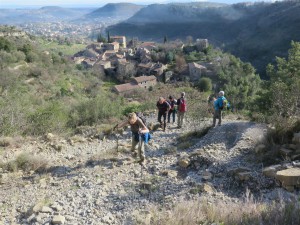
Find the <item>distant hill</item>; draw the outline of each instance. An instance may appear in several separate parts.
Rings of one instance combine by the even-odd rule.
[[[170,40],[179,38],[185,40],[188,35],[197,38],[208,38],[210,43],[223,48],[229,51],[243,60],[251,62],[258,70],[263,75],[266,64],[273,61],[276,56],[284,56],[289,48],[291,40],[300,41],[300,2],[254,3],[242,3],[230,5],[215,3],[209,3],[197,2],[199,3],[177,4],[154,4],[144,8],[126,21],[109,27],[108,29],[112,35],[120,33],[130,37],[138,37],[144,40],[162,41],[165,35]]]
[[[137,12],[145,6],[128,3],[110,3],[84,16],[83,19],[90,20],[97,19],[101,18],[102,19],[116,18],[124,20],[129,18],[135,14]]]
[[[56,6],[49,6],[36,9],[0,9],[0,24],[5,24],[9,25],[25,23],[32,22],[50,22],[63,21],[61,20],[68,21],[73,20],[82,16],[94,10],[90,8],[64,8]]]

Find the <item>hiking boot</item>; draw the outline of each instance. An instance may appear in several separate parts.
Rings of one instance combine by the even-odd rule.
[[[135,152],[133,152],[131,153],[133,158],[137,158],[137,153]]]
[[[138,160],[138,163],[141,165],[145,165],[146,164],[146,160],[144,158],[140,158],[142,159]]]

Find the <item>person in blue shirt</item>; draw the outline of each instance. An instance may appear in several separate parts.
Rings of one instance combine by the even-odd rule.
[[[147,144],[150,138],[150,134],[148,129],[141,119],[135,114],[137,113],[129,113],[128,115],[128,119],[121,123],[116,125],[115,128],[119,129],[127,125],[130,125],[132,133],[132,142],[131,151],[134,158],[137,158],[137,154],[140,158],[139,163],[143,165],[144,165],[146,161],[145,158],[145,144]],[[136,148],[138,145],[138,153],[136,152]]]
[[[222,122],[222,111],[224,107],[225,102],[223,102],[227,99],[224,96],[224,91],[220,91],[218,95],[220,96],[214,101],[214,110],[213,121],[213,125],[211,126],[215,127],[216,125],[216,121],[218,118],[218,125],[220,126]]]

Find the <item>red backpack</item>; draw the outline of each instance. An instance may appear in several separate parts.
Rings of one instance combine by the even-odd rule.
[[[179,109],[178,107],[179,112],[186,112],[187,111],[186,100],[184,98],[180,98]]]

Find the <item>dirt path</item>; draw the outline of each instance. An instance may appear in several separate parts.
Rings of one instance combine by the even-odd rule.
[[[38,155],[49,160],[50,169],[44,173],[7,173],[3,170],[0,174],[6,179],[0,186],[1,199],[0,204],[0,224],[50,224],[56,214],[63,216],[66,224],[135,224],[133,214],[138,211],[148,211],[149,204],[167,206],[188,199],[196,199],[202,195],[212,199],[220,199],[224,201],[235,201],[243,196],[247,189],[267,200],[277,197],[275,193],[279,188],[273,181],[262,176],[261,171],[263,165],[256,162],[253,151],[256,143],[260,141],[266,131],[266,126],[244,121],[226,121],[223,125],[212,129],[202,138],[194,140],[183,149],[177,139],[179,135],[188,132],[192,124],[186,124],[183,129],[175,129],[175,125],[169,125],[167,132],[157,131],[153,133],[153,139],[146,152],[147,162],[146,170],[134,162],[129,153],[130,139],[130,132],[126,131],[119,139],[119,153],[115,153],[117,142],[115,136],[108,137],[104,142],[96,139],[84,139],[80,142],[71,143],[62,139],[54,144],[50,141],[34,141],[24,144],[20,149],[13,149],[0,156],[6,160],[12,159],[21,151],[25,151],[33,155]],[[190,191],[204,184],[211,186],[211,191],[194,192]],[[244,169],[245,178],[239,177],[237,170]],[[179,161],[187,159],[187,166],[179,166]]]

